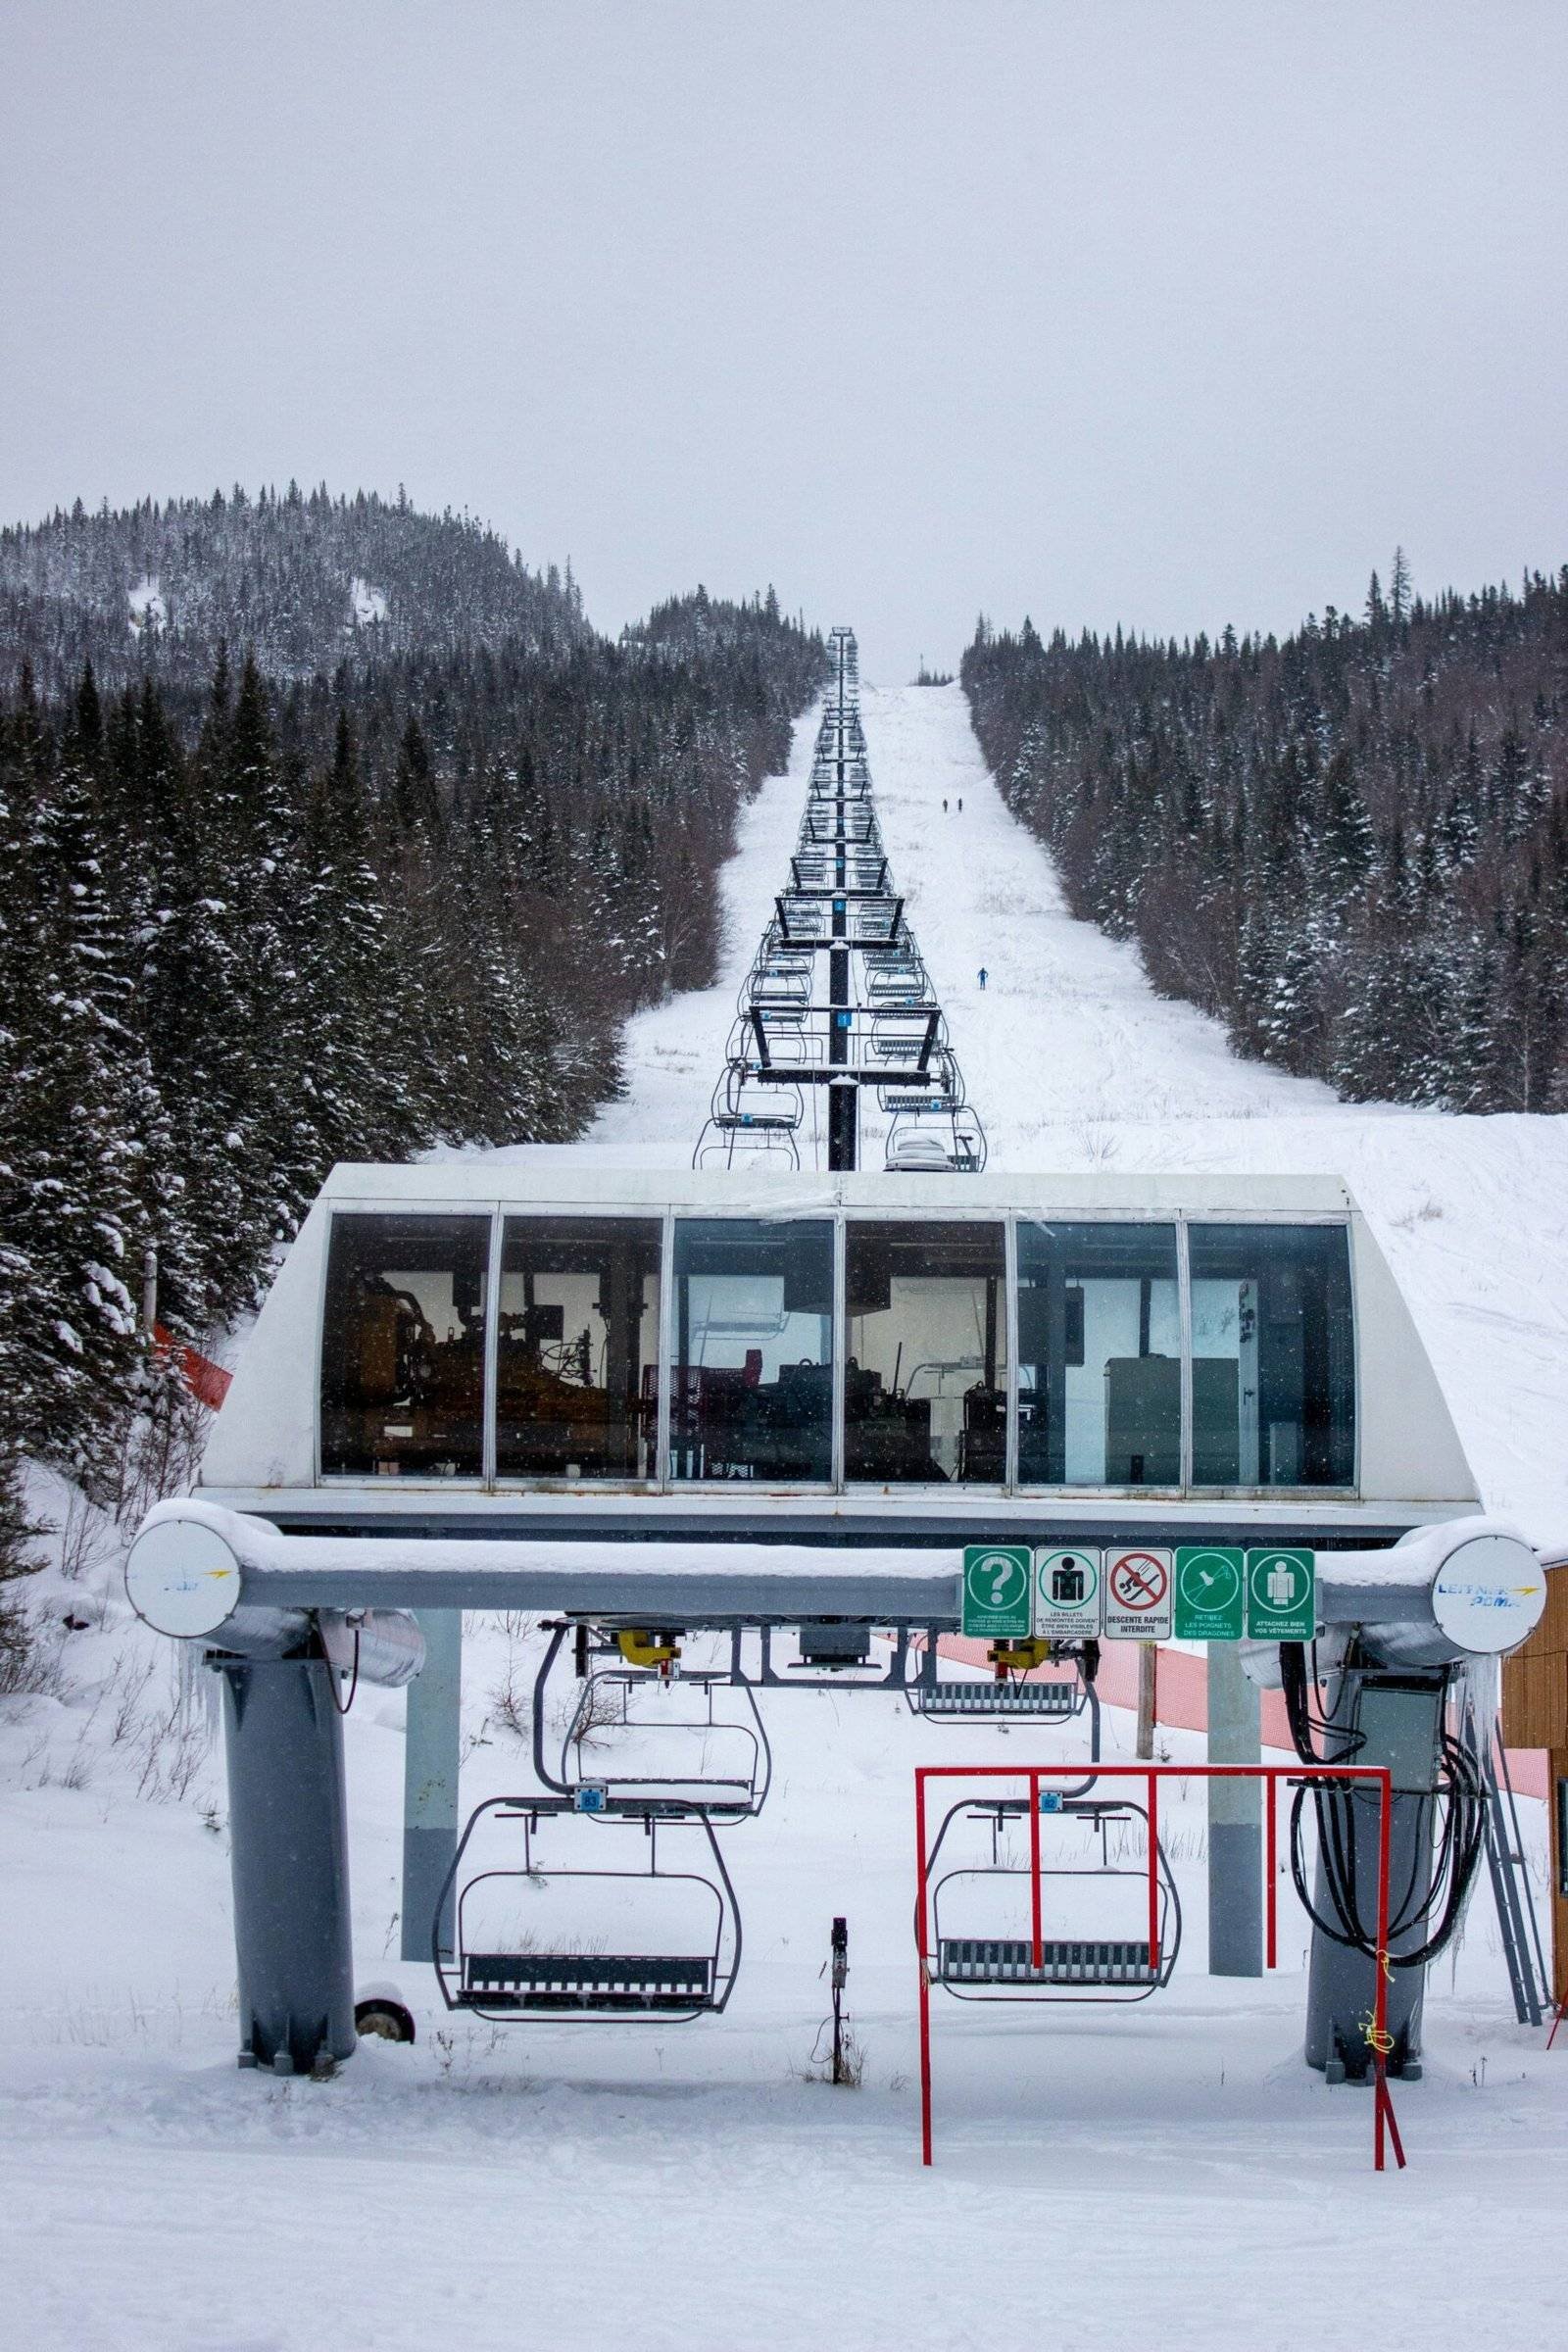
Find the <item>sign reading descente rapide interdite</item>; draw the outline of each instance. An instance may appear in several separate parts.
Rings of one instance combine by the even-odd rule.
[[[1110,1640],[1155,1641],[1169,1639],[1172,1631],[1173,1554],[1167,1547],[1134,1546],[1106,1550],[1103,1555],[1104,1600],[1103,1633]]]

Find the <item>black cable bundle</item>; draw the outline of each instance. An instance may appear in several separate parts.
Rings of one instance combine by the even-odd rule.
[[[1427,1893],[1416,1900],[1426,1820],[1419,1822],[1409,1879],[1397,1900],[1390,1890],[1389,1962],[1394,1968],[1423,1967],[1444,1949],[1457,1928],[1484,1846],[1486,1788],[1477,1759],[1445,1730],[1441,1741],[1444,1775],[1439,1790],[1418,1800],[1422,1807],[1438,1802],[1442,1808],[1438,1849]],[[1291,1818],[1291,1869],[1296,1891],[1313,1924],[1333,1941],[1377,1959],[1376,1933],[1360,1917],[1357,1899],[1356,1807],[1369,1801],[1357,1788],[1303,1783],[1297,1788]],[[1312,1711],[1310,1692],[1317,1680],[1315,1645],[1309,1677],[1304,1644],[1281,1643],[1282,1685],[1294,1745],[1304,1764],[1350,1762],[1364,1745],[1364,1738]],[[1305,1798],[1311,1789],[1320,1854],[1333,1918],[1322,1916],[1308,1890],[1302,1837]],[[1419,1945],[1399,1953],[1391,1949],[1396,1938],[1429,1922],[1442,1897],[1437,1925]],[[1335,1753],[1318,1753],[1315,1738],[1336,1741]]]

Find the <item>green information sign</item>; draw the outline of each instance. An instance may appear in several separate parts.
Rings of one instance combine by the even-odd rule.
[[[1280,1642],[1307,1642],[1315,1638],[1315,1563],[1313,1550],[1297,1547],[1250,1548],[1247,1555],[1246,1631],[1250,1638]]]
[[[994,1639],[1027,1639],[1032,1633],[1033,1553],[1029,1545],[966,1545],[964,1550],[961,1599],[961,1631],[964,1636]]]
[[[1246,1608],[1246,1555],[1241,1548],[1218,1546],[1181,1546],[1175,1554],[1174,1634],[1178,1640],[1234,1641],[1243,1637]]]

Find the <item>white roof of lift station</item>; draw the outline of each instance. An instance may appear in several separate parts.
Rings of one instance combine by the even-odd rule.
[[[808,1217],[955,1222],[1337,1225],[1348,1228],[1354,1332],[1355,1469],[1353,1485],[1315,1490],[1204,1489],[1201,1509],[1208,1522],[1230,1502],[1239,1523],[1253,1513],[1284,1525],[1293,1499],[1353,1543],[1357,1527],[1397,1516],[1407,1526],[1474,1510],[1478,1490],[1430,1362],[1386,1260],[1343,1181],[1330,1176],[1141,1174],[825,1175],[792,1172],[630,1170],[570,1148],[543,1148],[406,1165],[341,1164],[331,1172],[261,1310],[209,1441],[200,1490],[239,1510],[320,1509],[354,1481],[320,1478],[316,1450],[329,1224],[336,1213],[749,1218],[771,1222]],[[541,1482],[364,1477],[357,1497],[390,1522],[439,1493],[449,1518],[515,1506],[519,1489]],[[973,1489],[872,1489],[890,1512],[953,1513],[956,1530],[976,1499]],[[1152,1499],[1151,1490],[1071,1489],[1051,1490],[1106,1518]],[[725,1499],[753,1509],[774,1484],[763,1480]],[[549,1481],[551,1499],[570,1510],[570,1482]],[[1184,1490],[1160,1488],[1169,1515],[1180,1517]],[[660,1360],[668,1362],[667,1301]],[[622,1497],[651,1491],[621,1483]]]

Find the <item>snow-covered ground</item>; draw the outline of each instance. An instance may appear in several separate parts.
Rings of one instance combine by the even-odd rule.
[[[176,1696],[171,1659],[126,1620],[107,1548],[46,1591],[88,1624],[66,1638],[61,1689],[0,1703],[0,2343],[187,2352],[393,2352],[577,2342],[634,2352],[1027,2347],[1293,2350],[1304,2333],[1426,2352],[1568,2348],[1557,2243],[1568,2178],[1568,2051],[1513,2025],[1487,1890],[1430,1989],[1428,2080],[1397,2093],[1410,2170],[1374,2177],[1368,2095],[1325,2088],[1299,2062],[1305,1931],[1284,1885],[1280,1974],[1252,1986],[1203,1975],[1203,1805],[1198,1783],[1173,1788],[1162,1817],[1188,1909],[1187,1944],[1173,1988],[1146,2006],[1021,2012],[937,2002],[937,2166],[918,2168],[910,1774],[914,1762],[1076,1754],[1077,1737],[918,1725],[892,1698],[799,1693],[767,1703],[778,1767],[768,1809],[726,1839],[747,1921],[747,1963],[725,2018],[686,2028],[471,2029],[439,2010],[427,1970],[396,1962],[404,1700],[367,1689],[348,1723],[359,1975],[401,1983],[420,2021],[416,2048],[366,2047],[332,2083],[280,2082],[236,2071],[222,1770]],[[1211,1024],[1151,996],[1133,955],[1064,916],[1048,859],[1004,809],[980,763],[957,689],[865,692],[868,750],[893,860],[1001,1168],[1238,1167],[1345,1171],[1407,1287],[1489,1498],[1544,1539],[1568,1537],[1568,1234],[1561,1120],[1465,1120],[1339,1105],[1325,1091],[1236,1061]],[[628,1162],[685,1164],[707,1107],[743,971],[797,832],[814,722],[798,727],[791,772],[757,796],[724,885],[731,945],[718,986],[639,1018],[628,1037],[629,1100],[605,1111],[591,1148]],[[536,1637],[523,1625],[473,1621],[466,1660],[466,1800],[527,1785],[506,1693],[527,1690]],[[834,2092],[812,2077],[830,1919],[851,1922],[850,2016],[866,2051],[862,2088]],[[1541,1871],[1542,1807],[1525,1806],[1527,1839]],[[1112,1710],[1106,1749],[1127,1755],[1131,1726]],[[1196,1738],[1164,1735],[1172,1759],[1197,1759]]]
[[[350,589],[351,626],[357,628],[385,620],[388,611],[386,594],[356,574],[352,580]]]
[[[167,622],[167,604],[162,592],[160,579],[155,575],[147,574],[130,589],[127,597],[129,623],[133,633],[140,634],[145,630],[162,628]]]
[[[1215,1022],[1151,992],[1136,951],[1068,916],[1049,856],[1006,809],[982,761],[960,687],[862,691],[869,760],[885,844],[990,1143],[992,1168],[1004,1170],[1259,1170],[1344,1174],[1371,1221],[1411,1304],[1492,1509],[1517,1515],[1534,1541],[1568,1547],[1568,1117],[1470,1117],[1340,1102],[1327,1087],[1237,1058]],[[768,781],[743,817],[740,854],[724,876],[729,948],[716,986],[639,1016],[627,1035],[628,1099],[605,1110],[589,1139],[594,1150],[633,1164],[685,1166],[718,1076],[739,988],[796,843],[815,730],[801,724],[788,775]]]

